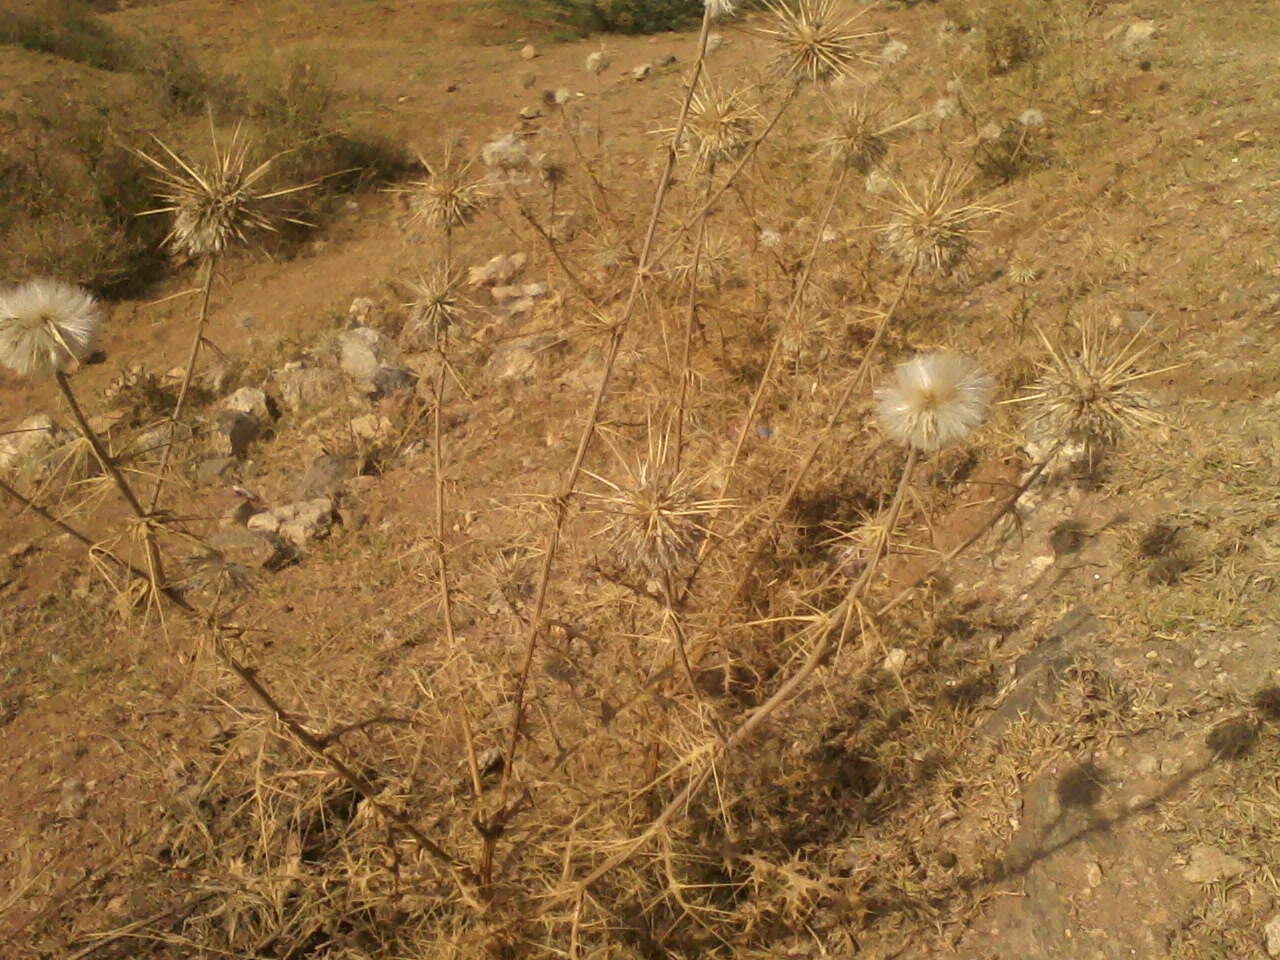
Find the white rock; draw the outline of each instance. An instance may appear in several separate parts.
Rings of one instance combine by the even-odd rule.
[[[531,44],[527,44],[522,49],[520,55],[522,60],[527,61],[534,60],[537,56],[537,49]]]
[[[373,317],[376,310],[376,305],[372,299],[367,297],[355,297],[349,307],[348,314],[349,323],[354,326],[368,326]]]
[[[358,438],[373,442],[382,441],[390,435],[392,428],[392,423],[388,417],[374,413],[368,413],[355,418],[350,423],[351,432]]]
[[[496,255],[482,266],[469,268],[468,281],[472,287],[510,284],[523,269],[527,261],[527,255],[523,253]]]
[[[1191,849],[1189,861],[1182,874],[1189,883],[1210,883],[1232,878],[1242,874],[1247,868],[1247,864],[1227,854],[1215,847],[1207,845],[1197,845]]]
[[[69,434],[60,428],[48,414],[36,414],[26,418],[9,432],[0,434],[0,474],[27,480],[37,480],[51,467],[50,456],[69,439]]]
[[[394,358],[395,352],[394,347],[382,334],[370,327],[359,327],[345,332],[338,338],[341,352],[340,361],[341,370],[358,382],[371,382],[381,367]]]
[[[1273,958],[1280,958],[1280,913],[1274,917],[1265,925],[1264,930],[1265,945],[1268,955]]]
[[[223,405],[225,409],[235,411],[253,416],[265,423],[271,420],[271,405],[269,399],[264,391],[258,388],[250,387],[243,387],[224,400]]]
[[[882,667],[887,671],[893,673],[900,673],[905,666],[908,658],[907,650],[899,648],[894,648],[889,650],[882,663]]]
[[[633,80],[640,81],[648,77],[652,69],[651,64],[646,63],[632,69],[629,74]]]
[[[249,517],[245,525],[249,529],[256,532],[269,533],[275,533],[279,528],[281,520],[271,511],[263,511]]]
[[[333,370],[322,368],[306,368],[297,365],[280,370],[274,377],[283,407],[291,411],[296,412],[330,405],[340,396],[343,388],[340,376]]]
[[[1140,53],[1151,45],[1157,28],[1154,21],[1142,20],[1129,24],[1121,38],[1121,46],[1124,52],[1128,54]]]

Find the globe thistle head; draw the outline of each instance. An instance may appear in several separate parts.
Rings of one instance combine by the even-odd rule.
[[[884,123],[884,108],[861,97],[848,103],[834,107],[831,132],[820,141],[835,162],[861,174],[867,174],[882,164],[888,153],[888,134],[911,122],[913,118],[889,124]]]
[[[485,166],[498,175],[509,179],[526,171],[530,164],[530,156],[527,148],[523,141],[513,134],[509,133],[486,144],[481,150],[481,159]]]
[[[896,182],[892,183],[898,196],[892,200],[889,223],[883,228],[889,249],[904,262],[928,269],[946,277],[963,268],[971,257],[977,221],[999,212],[1003,208],[961,200],[962,195],[973,180],[973,171],[949,164],[940,169],[933,177],[911,190]]]
[[[557,189],[567,180],[568,174],[567,166],[556,159],[544,153],[538,156],[534,163],[540,182],[549,189]]]
[[[1036,128],[1043,127],[1046,121],[1043,113],[1039,109],[1033,108],[1028,108],[1018,115],[1018,121],[1024,128]]]
[[[1016,254],[1010,259],[1008,269],[1008,276],[1011,282],[1020,286],[1026,286],[1038,279],[1040,272],[1034,260],[1026,255]]]
[[[706,533],[705,522],[709,515],[728,506],[728,501],[700,499],[695,481],[684,471],[675,471],[669,463],[666,438],[655,439],[651,432],[646,453],[632,462],[615,453],[625,475],[616,482],[594,474],[589,474],[607,488],[604,493],[588,493],[610,517],[605,529],[611,540],[613,554],[629,569],[641,575],[661,580],[672,575],[695,554],[698,543]]]
[[[402,335],[405,341],[435,345],[459,322],[465,303],[459,292],[463,275],[450,264],[444,264],[429,272],[420,272],[416,279],[407,283],[412,299],[405,305],[410,311]]]
[[[986,420],[995,383],[992,378],[967,357],[947,351],[936,351],[919,355],[896,368],[891,384],[876,391],[877,415],[885,431],[898,442],[927,454],[962,440]]]
[[[704,0],[705,11],[711,20],[721,19],[730,17],[734,15],[736,11],[736,0]]]
[[[606,53],[602,50],[592,52],[585,58],[585,68],[588,73],[598,77],[610,65],[610,61]]]
[[[471,175],[472,161],[460,161],[456,156],[456,146],[452,143],[446,145],[441,162],[433,166],[419,153],[418,158],[427,175],[426,179],[409,181],[401,191],[407,196],[410,210],[410,224],[422,223],[432,229],[447,231],[463,226],[470,222],[490,197],[482,183]]]
[[[900,40],[891,40],[882,47],[879,56],[880,61],[884,64],[888,65],[892,65],[896,64],[905,58],[909,52],[909,46]]]
[[[719,163],[739,158],[750,144],[760,115],[746,100],[743,91],[726,92],[709,83],[695,93],[691,101],[685,129],[685,138],[681,148],[691,156],[698,169],[712,169]]]
[[[21,375],[48,375],[63,369],[73,361],[84,361],[93,351],[93,345],[101,323],[101,311],[95,299],[82,288],[56,280],[41,278],[32,280],[0,293],[0,363]]]
[[[829,81],[846,74],[858,60],[864,59],[858,51],[859,41],[875,36],[875,32],[856,33],[851,27],[860,14],[842,19],[838,16],[836,0],[765,0],[765,6],[773,17],[773,25],[764,31],[779,46],[776,63],[784,75],[813,82]]]
[[[274,190],[264,190],[261,185],[280,153],[251,168],[249,161],[252,145],[237,126],[224,150],[211,126],[213,161],[207,165],[183,158],[158,138],[154,138],[167,157],[167,162],[139,150],[137,154],[155,170],[156,195],[164,204],[139,215],[172,214],[172,225],[164,242],[174,250],[193,258],[219,253],[237,243],[246,243],[253,231],[276,231],[276,218],[268,211],[271,200],[312,187],[311,183]],[[305,225],[304,221],[282,216],[286,221]]]
[[[1112,446],[1125,432],[1160,423],[1160,417],[1152,411],[1154,404],[1147,394],[1135,386],[1139,381],[1176,369],[1179,365],[1142,370],[1138,363],[1154,346],[1138,346],[1142,329],[1127,340],[1109,335],[1097,320],[1080,325],[1078,343],[1071,346],[1055,344],[1041,331],[1037,330],[1050,356],[1041,365],[1041,375],[1016,402],[1030,402],[1037,409],[1030,422],[1043,424],[1053,436],[1092,448]]]

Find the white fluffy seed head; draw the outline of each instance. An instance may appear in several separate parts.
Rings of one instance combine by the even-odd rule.
[[[1028,108],[1019,115],[1018,120],[1024,127],[1031,128],[1043,127],[1046,121],[1043,113],[1039,109],[1033,108]]]
[[[597,76],[603,72],[609,66],[610,60],[602,50],[593,52],[586,57],[585,62],[585,68],[588,73]]]
[[[704,0],[705,8],[707,12],[712,20],[729,17],[735,14],[736,6],[736,0]]]
[[[481,153],[482,162],[491,169],[508,177],[518,174],[527,169],[530,163],[530,157],[527,148],[523,142],[513,134],[509,133],[483,146]]]
[[[993,379],[967,357],[943,350],[919,355],[896,368],[891,384],[876,391],[877,415],[885,431],[897,441],[926,453],[931,453],[962,440],[984,422],[989,413],[994,384]]]
[[[73,360],[84,360],[91,354],[101,320],[99,305],[88,292],[77,286],[50,279],[34,279],[0,294],[0,362],[21,375],[47,375],[62,369]]]

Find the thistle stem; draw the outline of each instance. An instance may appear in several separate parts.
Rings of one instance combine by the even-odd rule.
[[[166,585],[164,570],[153,530],[150,525],[148,512],[144,510],[134,491],[114,460],[103,446],[100,439],[88,422],[77,400],[66,376],[61,370],[54,370],[54,379],[82,435],[91,448],[102,469],[112,479],[125,502],[143,525],[143,534],[149,567],[152,572],[150,577],[154,590],[161,591]]]
[[[581,470],[593,439],[604,397],[609,385],[626,328],[634,313],[642,285],[647,276],[661,215],[671,183],[677,158],[675,144],[681,140],[705,58],[710,25],[710,11],[704,11],[696,58],[673,135],[668,143],[665,165],[656,190],[645,238],[626,303],[607,345],[603,370],[591,402],[574,459],[553,502],[554,516],[544,551],[543,561],[526,631],[524,656],[514,692],[512,716],[504,760],[503,772],[494,818],[501,816],[509,792],[524,719],[525,697],[543,623],[546,601],[563,527]]]
[[[158,506],[165,480],[165,475],[171,460],[174,437],[194,375],[206,327],[212,284],[217,262],[217,253],[210,253],[206,260],[200,307],[183,378],[173,410],[167,422],[167,435],[160,465],[152,492],[149,509],[152,514]]]

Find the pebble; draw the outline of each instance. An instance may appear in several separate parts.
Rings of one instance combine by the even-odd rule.
[[[1198,845],[1192,848],[1188,863],[1182,872],[1183,878],[1192,883],[1209,883],[1233,878],[1245,872],[1247,865],[1242,861],[1225,853],[1216,847],[1205,845]]]

